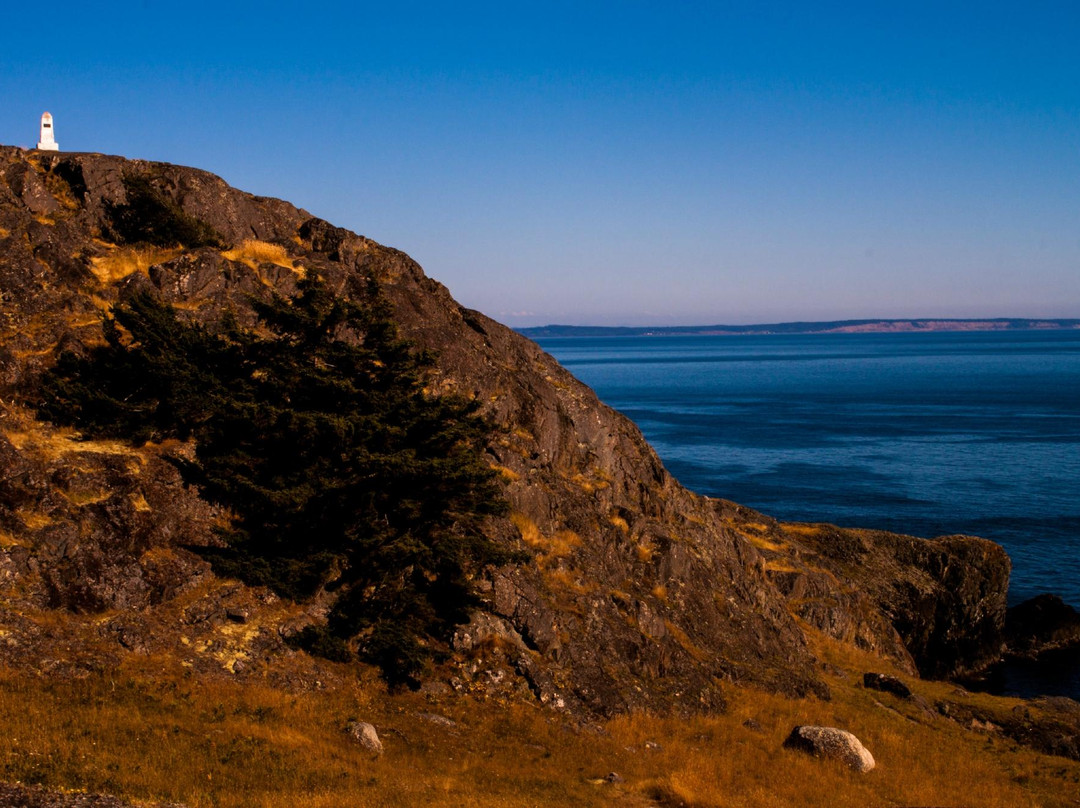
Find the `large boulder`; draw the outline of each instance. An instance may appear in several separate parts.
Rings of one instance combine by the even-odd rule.
[[[796,726],[784,743],[784,747],[805,752],[819,758],[837,760],[847,765],[855,771],[862,773],[868,772],[874,768],[876,764],[872,755],[863,745],[858,738],[849,732],[838,728],[818,726]]]

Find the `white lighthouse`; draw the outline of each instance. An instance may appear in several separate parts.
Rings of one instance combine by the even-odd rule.
[[[58,143],[56,143],[53,125],[53,118],[49,112],[45,112],[41,117],[40,132],[40,138],[36,148],[42,150],[59,151]]]

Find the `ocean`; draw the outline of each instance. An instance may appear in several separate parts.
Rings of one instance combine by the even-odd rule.
[[[961,533],[986,537],[1004,545],[1013,562],[1009,604],[1049,591],[1080,609],[1080,331],[1028,331],[726,336],[544,338],[537,342],[610,405],[633,420],[673,474],[687,487],[702,494],[730,499],[783,520],[820,521],[927,537]]]

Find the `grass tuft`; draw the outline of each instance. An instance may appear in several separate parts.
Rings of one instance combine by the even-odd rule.
[[[182,252],[178,249],[169,249],[147,245],[116,247],[103,256],[96,256],[91,259],[91,271],[101,283],[113,283],[137,273],[145,274],[151,266],[173,259]]]
[[[2,433],[19,452],[31,452],[51,462],[55,461],[68,454],[81,454],[90,453],[128,456],[143,461],[139,452],[120,440],[83,440],[77,431],[70,429],[49,430],[42,428],[6,431]]]
[[[260,265],[269,264],[285,268],[303,277],[305,270],[301,267],[297,266],[283,246],[252,239],[246,239],[240,245],[221,253],[227,260],[244,264],[253,270],[258,270]]]

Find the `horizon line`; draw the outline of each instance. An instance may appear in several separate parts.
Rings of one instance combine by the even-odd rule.
[[[1080,329],[1080,318],[1000,317],[970,318],[927,317],[923,318],[873,318],[811,321],[805,320],[739,325],[722,324],[651,326],[623,326],[552,324],[512,328],[516,332],[533,336],[586,335],[690,335],[764,333],[847,332],[905,332],[1024,330],[1069,330]]]

